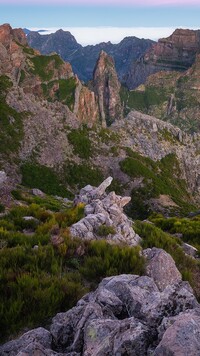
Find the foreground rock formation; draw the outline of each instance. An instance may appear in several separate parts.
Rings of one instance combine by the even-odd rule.
[[[183,282],[172,259],[165,251],[154,248],[143,251],[147,258],[147,271],[150,276],[122,275],[103,279],[96,290],[84,296],[75,307],[65,313],[59,313],[54,317],[49,331],[43,328],[39,328],[29,331],[16,340],[11,341],[0,347],[0,354],[4,356],[55,355],[76,356],[133,355],[138,356],[153,355],[157,356],[178,355],[198,356],[200,352],[200,307],[194,296],[191,288],[187,282]],[[156,277],[155,272],[157,267],[161,271]]]
[[[83,239],[91,240],[96,239],[105,238],[112,243],[124,243],[133,246],[139,244],[140,238],[134,231],[132,227],[133,223],[123,212],[123,207],[130,202],[131,198],[129,197],[122,197],[117,195],[113,192],[106,194],[105,190],[112,183],[112,177],[108,177],[98,188],[93,187],[89,185],[82,189],[81,189],[80,193],[75,200],[75,204],[81,202],[86,204],[84,211],[85,213],[85,217],[75,224],[72,225],[70,229],[71,235]],[[102,228],[105,232],[105,235],[102,230]]]

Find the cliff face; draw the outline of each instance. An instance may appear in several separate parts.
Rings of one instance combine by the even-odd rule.
[[[98,102],[99,106],[101,121],[104,126],[108,126],[114,121],[122,118],[122,109],[120,95],[120,85],[115,68],[114,60],[103,51],[101,51],[100,55],[95,68],[94,72],[93,81],[94,91],[98,98]]]
[[[173,71],[161,71],[148,77],[145,84],[136,90],[129,93],[129,98],[126,105],[130,107],[135,107],[140,110],[163,120],[168,121],[178,126],[185,131],[192,133],[200,131],[200,88],[199,84],[200,66],[200,55],[197,55],[194,63],[191,68],[184,72]],[[139,101],[141,106],[137,106]]]
[[[68,106],[71,111],[75,113],[77,117],[81,122],[85,122],[91,125],[98,121],[99,115],[97,101],[93,92],[92,92],[81,84],[78,78],[74,76],[71,65],[69,63],[65,62],[56,54],[52,54],[48,56],[41,55],[38,51],[34,50],[28,46],[24,32],[20,29],[13,29],[8,25],[6,24],[0,27],[0,74],[9,76],[13,82],[14,85],[22,88],[24,94],[33,94],[35,97],[52,102],[60,101],[63,104]]]
[[[154,44],[149,48],[141,59],[137,63],[133,63],[131,68],[126,77],[126,82],[128,87],[132,89],[145,82],[149,75],[163,70],[170,71],[168,70],[182,71],[187,70],[195,61],[196,55],[200,49],[200,30],[194,30],[176,29],[172,35],[167,38],[159,39],[158,43]]]

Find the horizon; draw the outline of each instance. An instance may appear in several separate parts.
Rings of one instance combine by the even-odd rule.
[[[110,41],[113,43],[119,43],[124,37],[133,36],[140,38],[148,38],[154,40],[168,36],[177,28],[199,29],[199,25],[200,11],[200,0],[140,0],[139,5],[137,0],[96,0],[95,4],[92,0],[0,0],[0,24],[7,23],[16,28],[40,29],[38,30],[46,29],[53,32],[58,29],[67,29],[72,33],[79,43],[86,45]]]
[[[75,38],[77,42],[83,46],[92,45],[104,42],[110,42],[116,44],[122,41],[126,37],[136,37],[142,39],[148,39],[158,41],[158,39],[167,37],[171,35],[175,31],[176,27],[136,27],[131,28],[123,27],[120,28],[116,27],[112,27],[106,26],[108,27],[73,27],[51,28],[40,28],[38,27],[28,28],[28,30],[34,31],[38,32],[41,36],[48,35],[54,33],[59,30],[67,31],[71,33]],[[196,30],[199,28],[186,28],[192,30]],[[92,31],[93,37],[89,37]],[[187,29],[182,27],[178,28]],[[109,37],[108,34],[108,29],[109,31]]]

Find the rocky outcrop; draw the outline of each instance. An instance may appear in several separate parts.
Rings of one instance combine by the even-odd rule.
[[[92,126],[99,121],[99,112],[98,101],[96,97],[94,92],[92,91],[87,87],[82,84],[80,80],[76,77],[75,101],[73,111],[76,116],[77,116],[81,123],[86,123],[89,125],[87,126]]]
[[[100,55],[95,68],[93,77],[93,81],[94,91],[98,98],[99,109],[100,111],[100,116],[103,126],[109,126],[114,121],[122,118],[123,113],[120,96],[120,85],[115,68],[114,60],[103,51],[101,51]]]
[[[8,342],[0,347],[1,356],[11,355],[31,355],[35,354],[42,355],[98,356],[111,355],[131,355],[142,356],[157,355],[161,356],[172,355],[181,355],[198,356],[200,349],[199,333],[200,307],[194,296],[191,288],[188,283],[180,280],[172,281],[163,273],[158,284],[152,277],[132,275],[121,275],[103,279],[96,290],[84,296],[74,308],[64,313],[58,313],[53,319],[50,328],[50,332],[42,328],[35,329],[23,335],[17,340]],[[160,255],[165,254],[165,259],[159,261],[163,270],[172,263],[170,256],[161,250],[153,249],[153,251],[148,250],[148,254]],[[173,273],[178,274],[175,265],[173,265]],[[163,278],[162,289],[157,288],[161,282]]]
[[[130,202],[131,198],[118,196],[113,192],[106,194],[105,190],[112,183],[112,178],[108,177],[97,189],[89,185],[82,189],[81,189],[80,193],[75,199],[75,204],[80,203],[80,202],[86,204],[84,209],[85,217],[75,224],[70,227],[70,231],[72,236],[87,240],[106,238],[107,241],[111,243],[124,243],[133,246],[138,244],[141,239],[134,231],[132,227],[133,223],[123,212],[123,207]]]

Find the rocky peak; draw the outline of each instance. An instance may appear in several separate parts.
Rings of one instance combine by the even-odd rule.
[[[100,113],[101,120],[103,126],[108,126],[114,121],[122,118],[122,108],[120,96],[120,84],[115,68],[114,59],[102,50],[100,53],[96,66],[94,70],[93,81],[94,91],[98,97],[98,101]]]
[[[147,62],[151,61],[159,66],[165,66],[172,69],[184,70],[191,66],[195,62],[195,57],[200,48],[200,31],[198,30],[176,29],[170,37],[159,39],[159,41],[149,49],[144,57],[144,61]]]
[[[4,45],[7,49],[9,47],[11,42],[14,41],[15,41],[22,45],[26,46],[27,44],[26,36],[23,30],[21,29],[12,29],[12,27],[8,24],[2,24],[4,25],[0,26],[0,43]]]
[[[159,39],[157,43],[153,44],[146,52],[137,62],[133,63],[125,79],[126,79],[127,86],[131,89],[135,88],[146,81],[147,77],[152,74],[163,70],[168,71],[174,70],[182,72],[192,66],[195,61],[196,55],[200,49],[200,30],[177,29],[168,37]]]

